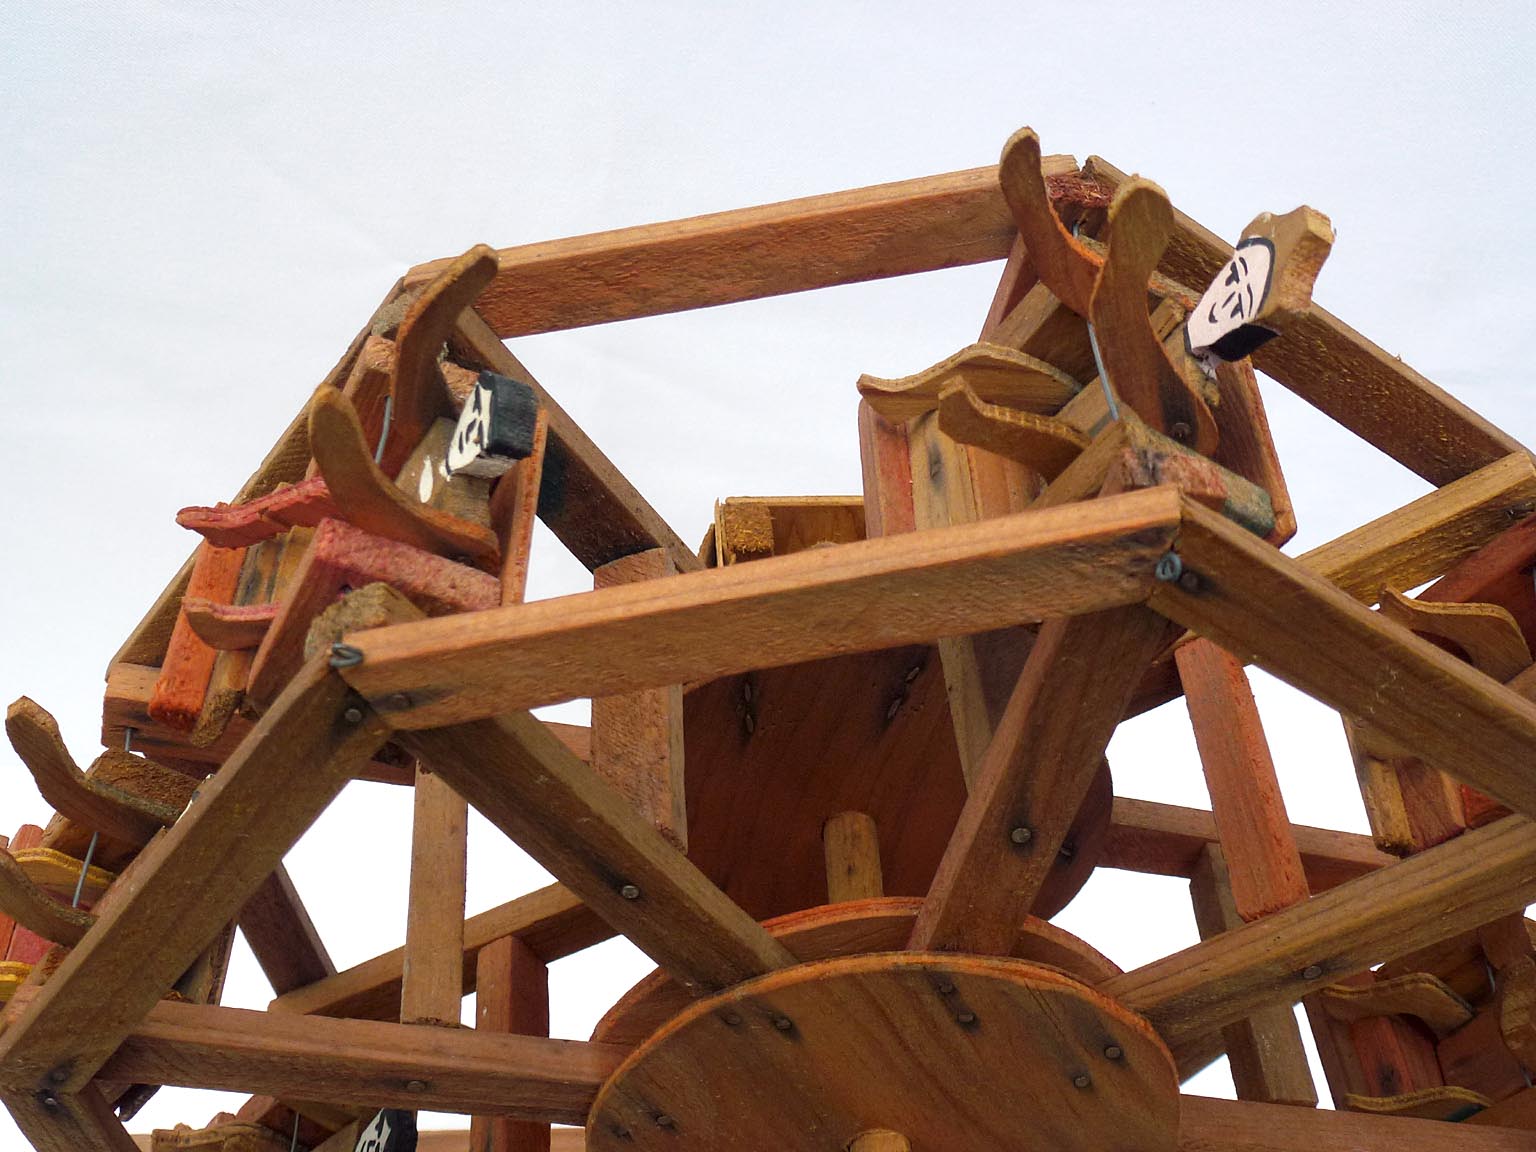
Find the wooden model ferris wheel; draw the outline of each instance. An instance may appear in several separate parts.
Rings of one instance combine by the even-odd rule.
[[[1096,159],[1044,156],[1029,129],[1010,138],[996,167],[438,262],[413,269],[393,291],[234,501],[178,515],[203,541],[110,665],[100,759],[82,773],[46,712],[24,697],[9,708],[7,732],[57,816],[0,851],[1,1096],[34,1147],[49,1152],[407,1147],[417,1108],[468,1114],[469,1132],[420,1134],[421,1147],[530,1152],[555,1144],[599,1152],[992,1152],[1306,1152],[1536,1149],[1536,950],[1522,910],[1536,898],[1535,464],[1526,449],[1310,301],[1333,231],[1312,209],[1256,217],[1234,249],[1173,209],[1159,188]],[[501,339],[989,260],[1006,260],[979,342],[901,380],[859,380],[863,498],[725,499],[699,552],[689,549],[505,348]],[[282,866],[284,854],[351,778],[415,787],[410,904],[404,947],[337,973]],[[1296,527],[1255,382],[1256,367],[1434,484],[1437,491],[1298,558],[1279,552]],[[1290,824],[1244,669],[1268,669],[1343,715],[1374,836]],[[1098,866],[1188,877],[1203,942],[1128,973],[1050,921]],[[1183,695],[1212,797],[1211,812],[1114,797],[1104,749],[1121,719]],[[588,1043],[548,1039],[547,964],[620,933],[660,967],[613,1005]],[[476,808],[560,881],[465,920],[465,805]],[[251,1091],[244,1109],[135,1142],[122,1123],[160,1084]],[[593,572],[593,592],[522,603],[534,514]],[[265,1013],[218,1006],[224,965],[238,925],[278,994]],[[1225,1051],[1240,1100],[1180,1096],[1179,1082]],[[1304,1003],[1338,1112],[1318,1110],[1292,1005]],[[541,722],[529,709],[589,696],[591,728]],[[474,991],[479,1026],[458,1028],[462,996]]]

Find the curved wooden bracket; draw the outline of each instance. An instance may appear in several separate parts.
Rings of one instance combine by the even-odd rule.
[[[1532,655],[1517,622],[1507,610],[1495,604],[1426,602],[1409,598],[1387,586],[1381,591],[1380,610],[1382,615],[1418,633],[1450,642],[1460,648],[1473,666],[1503,684],[1532,664]]]
[[[1182,374],[1153,330],[1147,305],[1150,278],[1174,230],[1173,210],[1164,192],[1150,181],[1135,177],[1122,185],[1110,206],[1108,253],[1092,294],[1090,310],[1104,368],[1116,394],[1150,426],[1207,457],[1214,453],[1218,439],[1217,424],[1195,381]]]
[[[1363,985],[1336,985],[1325,988],[1318,994],[1323,1007],[1332,1018],[1345,1021],[1400,1014],[1414,1016],[1430,1028],[1437,1038],[1443,1038],[1471,1021],[1475,1014],[1465,1000],[1442,980],[1431,973],[1408,974]]]
[[[207,645],[219,651],[243,650],[257,647],[270,627],[280,607],[275,601],[253,604],[223,604],[201,597],[184,597],[182,604],[183,613],[194,633]]]
[[[956,384],[967,387],[980,401],[1051,416],[1080,391],[1080,384],[1057,368],[1031,356],[1000,345],[977,343],[919,373],[899,379],[885,379],[867,375],[860,376],[857,386],[862,397],[886,420],[902,421],[936,409],[942,392]]]
[[[1102,261],[1077,241],[1062,223],[1051,201],[1043,172],[1039,139],[1033,130],[1025,126],[1006,142],[999,161],[999,182],[1038,277],[1066,307],[1087,319],[1092,297]]]
[[[1451,1086],[1440,1086],[1392,1096],[1376,1097],[1347,1093],[1342,1096],[1341,1103],[1346,1110],[1376,1115],[1447,1121],[1459,1121],[1491,1106],[1492,1100],[1482,1094],[1466,1088]]]
[[[939,399],[939,429],[956,442],[972,445],[1028,466],[1048,481],[1060,474],[1090,443],[1090,438],[1063,420],[982,401],[969,386],[956,382],[946,387]]]
[[[19,862],[6,851],[0,849],[0,911],[40,936],[59,944],[74,945],[81,940],[94,922],[94,915],[59,902],[31,880]]]
[[[448,557],[461,557],[489,572],[499,572],[499,547],[492,531],[418,502],[400,490],[375,462],[357,414],[350,401],[334,388],[322,386],[311,399],[308,421],[311,450],[343,519],[366,532]]]
[[[54,718],[29,698],[21,697],[8,708],[5,725],[11,744],[32,775],[42,797],[64,817],[113,838],[135,846],[146,844],[162,827],[174,823],[179,813],[174,809],[90,778],[77,767],[63,742]]]
[[[452,414],[448,391],[438,367],[438,357],[463,312],[492,280],[499,268],[495,250],[480,243],[452,261],[411,303],[399,325],[391,383],[392,413],[387,438],[408,454],[439,418]]]

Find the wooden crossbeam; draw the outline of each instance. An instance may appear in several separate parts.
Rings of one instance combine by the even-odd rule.
[[[465,1029],[440,1029],[372,1021],[339,1020],[167,1002],[156,1005],[133,1029],[101,1072],[113,1081],[241,1091],[329,1104],[505,1114],[524,1119],[569,1124],[582,1123],[598,1088],[629,1050],[625,1047]]]
[[[1000,259],[1007,255],[1016,230],[999,186],[996,167],[985,167],[674,221],[498,250],[499,272],[476,306],[503,339]],[[1046,174],[1074,178],[1078,166],[1069,155],[1045,158]],[[437,260],[407,272],[408,287],[434,277],[447,263]],[[1052,192],[1069,196],[1076,183],[1058,182]]]
[[[285,867],[281,865],[272,872],[240,910],[239,927],[275,994],[279,995],[334,975],[335,967]]]
[[[1536,780],[1529,767],[1536,752],[1536,705],[1401,626],[1374,613],[1333,584],[1198,505],[1187,501],[1177,547],[1186,574],[1177,582],[1158,582],[1149,601],[1152,607],[1344,713],[1391,733],[1429,763],[1498,799],[1515,811],[1536,815]]]
[[[1522,816],[1510,816],[1374,873],[1107,981],[1099,990],[1147,1017],[1175,1053],[1206,1035],[1272,1004],[1292,1004],[1308,993],[1372,966],[1489,922],[1536,900],[1536,828]]]
[[[475,991],[476,962],[481,950],[496,940],[510,935],[518,937],[541,962],[548,963],[612,937],[616,933],[568,889],[555,883],[468,918],[463,924],[463,994]],[[277,997],[268,1006],[277,1011],[384,1020],[395,1020],[399,1010],[405,953],[402,946]]]
[[[712,991],[793,963],[790,953],[695,867],[613,789],[529,713],[510,712],[495,719],[402,734],[408,747],[464,798],[608,922],[682,982],[698,992]]]
[[[7,1089],[27,1095],[46,1090],[56,1095],[60,1105],[50,1114],[62,1124],[77,1111],[77,1095],[112,1051],[280,863],[285,852],[387,737],[388,729],[322,660],[304,669],[252,731],[251,735],[172,828],[147,847],[98,907],[96,923],[27,1008],[0,1036],[0,1074]]]
[[[344,674],[401,728],[433,727],[569,699],[671,684],[1118,606],[1145,598],[1156,559],[1168,546],[1178,514],[1177,493],[1167,489],[1117,495],[1086,506],[1024,513],[979,523],[856,543],[466,615],[406,624],[350,636],[364,660]]]

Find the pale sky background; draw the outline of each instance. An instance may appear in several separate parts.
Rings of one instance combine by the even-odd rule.
[[[0,570],[0,703],[26,693],[54,713],[82,765],[98,753],[101,676],[109,658],[193,545],[174,511],[231,496],[405,268],[483,241],[499,247],[994,163],[1011,131],[1032,124],[1048,152],[1095,154],[1160,182],[1177,205],[1229,240],[1258,212],[1309,204],[1331,215],[1339,238],[1316,291],[1325,306],[1527,443],[1536,443],[1528,381],[1533,223],[1536,9],[1532,4],[752,4],[368,5],[0,3],[0,485],[6,555]],[[854,381],[861,372],[904,376],[974,340],[1001,265],[984,266],[516,341],[512,348],[690,543],[701,538],[717,496],[857,492]],[[401,943],[410,800],[404,789],[354,784],[288,859],[336,962],[343,967]],[[1302,527],[1292,553],[1421,495],[1427,485],[1266,380],[1264,393]],[[1356,830],[1366,827],[1335,715],[1260,675],[1256,685],[1293,820]],[[1193,942],[1183,882],[1102,871],[1058,920],[1128,968]],[[1125,727],[1110,748],[1118,793],[1203,806],[1208,803],[1181,703]],[[585,1039],[599,1014],[650,965],[625,945],[607,945],[553,967],[554,1033]],[[471,829],[470,912],[543,884],[543,874],[483,821]],[[131,1128],[200,1123],[242,1097],[164,1090]],[[49,814],[8,746],[0,751],[0,833]],[[584,571],[541,532],[532,595],[587,588]],[[270,992],[242,944],[232,967],[225,1003],[261,1007]],[[1231,1094],[1220,1065],[1188,1086],[1210,1095]],[[0,1151],[25,1146],[4,1116]]]

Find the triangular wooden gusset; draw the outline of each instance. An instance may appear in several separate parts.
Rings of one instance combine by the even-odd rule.
[[[415,1136],[421,1149],[895,1152],[938,1148],[1491,1152],[1529,1147],[1536,1124],[1536,952],[1522,909],[1536,898],[1536,591],[1536,464],[1526,449],[1310,300],[1334,233],[1320,212],[1258,213],[1232,248],[1177,211],[1153,182],[1043,151],[1026,128],[985,168],[611,233],[464,255],[413,269],[394,288],[234,499],[180,511],[198,546],[107,669],[102,758],[82,772],[37,704],[12,704],[6,730],[56,819],[20,830],[0,859],[0,1097],[38,1150],[128,1152],[124,1121],[160,1085],[246,1091],[242,1109],[147,1138],[152,1151],[391,1147],[422,1109],[466,1114],[468,1130]],[[690,549],[505,346],[508,338],[992,260],[1002,273],[976,330],[900,379],[859,379],[860,495],[723,498],[698,550]],[[282,862],[286,852],[352,779],[413,788],[410,887],[399,948],[338,972]],[[1437,486],[1430,494],[1299,557],[1281,552],[1297,522],[1257,385],[1257,369]],[[1290,822],[1245,665],[1283,678],[1344,718],[1374,833],[1369,837]],[[1052,921],[1099,867],[1187,878],[1201,940],[1130,972]],[[1106,749],[1121,720],[1183,696],[1212,800],[1209,811],[1116,796]],[[549,1039],[549,965],[621,934],[658,964],[582,1041]],[[557,880],[466,918],[466,822],[472,806]],[[591,591],[526,602],[535,516],[593,574]],[[275,993],[265,1012],[220,1006],[224,964],[238,925]],[[1238,1100],[1182,1095],[1179,1083],[1226,1053]],[[1320,1111],[1294,1008],[1304,1004],[1336,1112]],[[546,722],[534,708],[589,697],[588,726]]]

